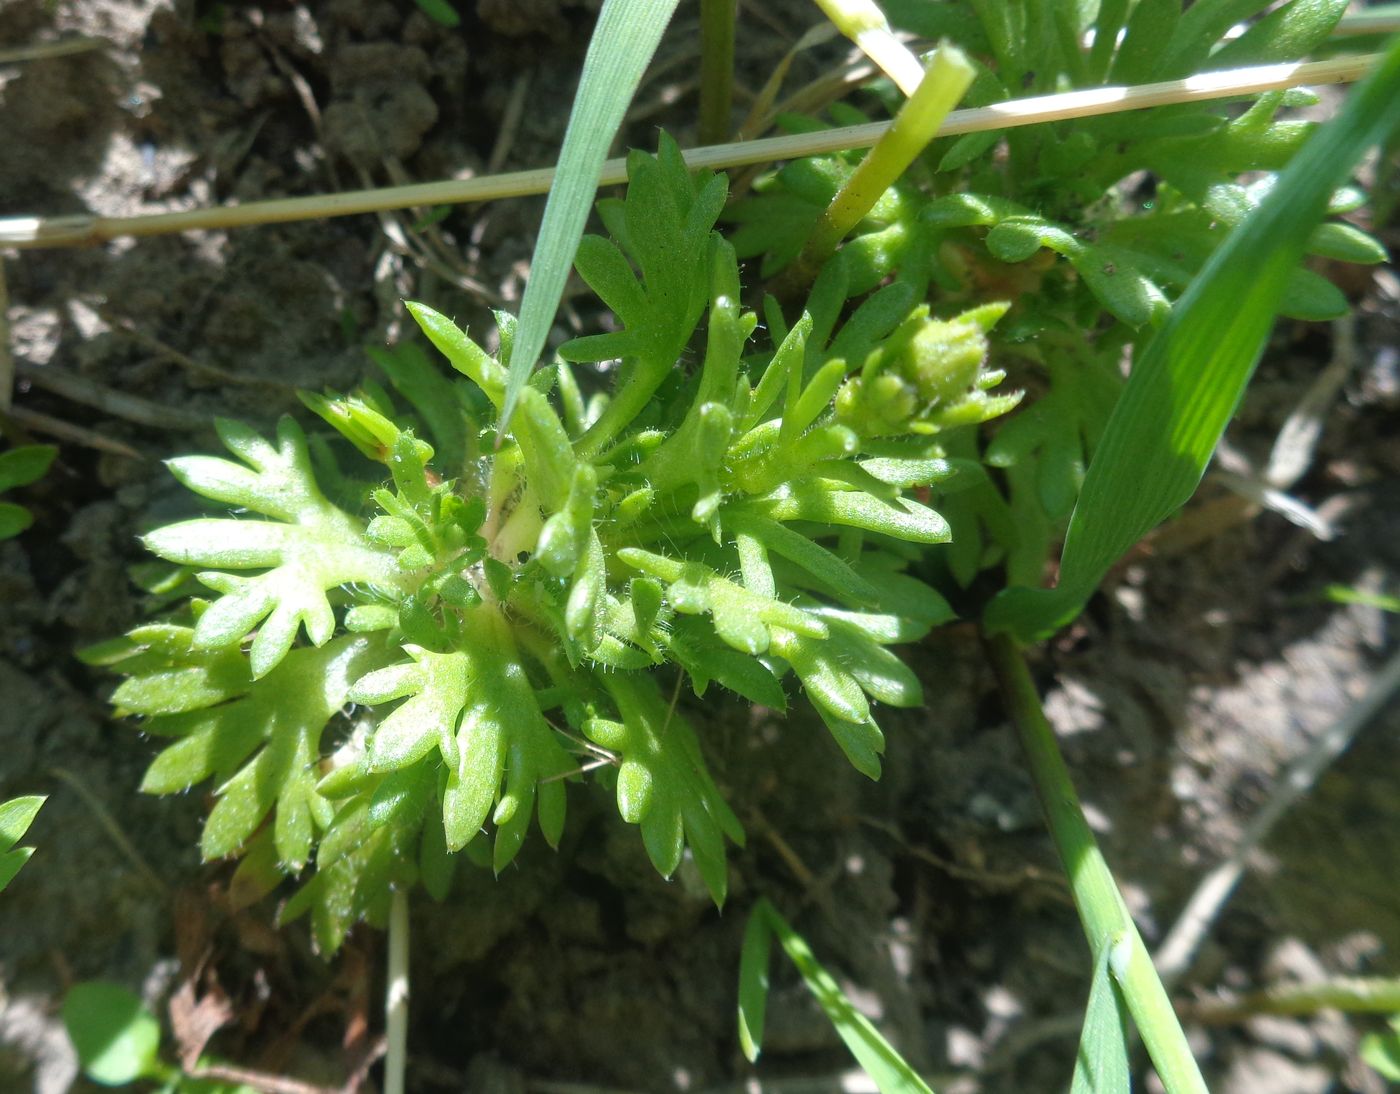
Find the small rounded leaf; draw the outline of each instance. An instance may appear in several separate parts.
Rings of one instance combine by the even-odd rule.
[[[77,984],[68,994],[63,1005],[64,1022],[85,1073],[94,1081],[108,1086],[122,1086],[142,1078],[154,1077],[163,1070],[158,1057],[160,1024],[144,1007],[139,997],[120,985],[101,980]]]
[[[635,760],[626,760],[621,764],[617,780],[617,799],[620,816],[628,823],[641,823],[652,806],[654,786],[651,770]]]

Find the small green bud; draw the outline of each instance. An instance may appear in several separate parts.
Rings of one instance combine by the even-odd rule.
[[[509,566],[499,560],[489,556],[483,563],[483,570],[489,586],[493,594],[498,601],[505,601],[509,597],[513,581],[513,575]]]
[[[655,498],[655,493],[650,486],[643,486],[630,493],[618,502],[614,514],[619,523],[624,524],[632,523],[639,519],[651,506]]]
[[[915,335],[898,362],[898,368],[905,378],[915,385],[924,404],[945,405],[961,400],[972,389],[988,349],[987,338],[979,327],[956,320],[949,322],[930,319]]]
[[[861,416],[862,403],[861,396],[863,385],[862,379],[858,376],[850,379],[842,386],[834,401],[834,408],[837,416],[842,422],[858,424]]]
[[[886,372],[868,380],[856,376],[845,383],[837,396],[835,406],[837,417],[843,423],[868,436],[903,430],[919,409],[918,392],[898,374]]]
[[[346,629],[353,633],[364,633],[390,629],[397,623],[397,613],[395,609],[387,605],[376,604],[354,605],[345,612],[344,622]]]
[[[611,749],[621,749],[627,742],[630,733],[624,723],[597,717],[590,717],[583,724],[583,732],[591,740],[602,748]]]
[[[535,557],[555,577],[565,577],[572,573],[578,562],[582,546],[576,529],[566,510],[552,515],[544,524],[537,542]]]
[[[897,374],[886,372],[874,378],[869,386],[866,401],[869,411],[884,423],[895,424],[905,421],[914,415],[917,408],[918,392]]]
[[[636,626],[639,632],[644,633],[649,630],[661,610],[663,599],[663,592],[659,583],[648,577],[635,577],[631,579],[629,588]]]
[[[563,508],[545,522],[537,542],[536,556],[549,572],[557,577],[565,577],[572,573],[577,565],[591,526],[597,482],[596,472],[590,464],[580,463],[575,467],[568,497]]]

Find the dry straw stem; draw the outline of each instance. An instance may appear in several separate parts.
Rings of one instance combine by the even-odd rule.
[[[194,230],[215,230],[370,213],[416,206],[478,202],[546,193],[553,179],[554,169],[543,168],[491,176],[127,217],[16,217],[0,219],[0,247],[25,248],[89,245],[120,238],[154,236]],[[1317,62],[1277,64],[1206,73],[1179,80],[1125,87],[1105,87],[1009,101],[991,106],[952,112],[935,136],[944,137],[1177,104],[1245,96],[1297,86],[1352,82],[1363,76],[1379,57],[1378,53]],[[868,147],[880,139],[892,123],[883,122],[699,148],[684,153],[691,167],[722,169]],[[617,185],[627,178],[624,158],[605,162],[598,185]]]

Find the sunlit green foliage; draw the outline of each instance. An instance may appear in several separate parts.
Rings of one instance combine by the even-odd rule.
[[[112,659],[127,676],[114,702],[170,744],[152,762],[143,789],[168,794],[212,778],[218,795],[200,847],[207,858],[246,853],[238,884],[255,895],[315,864],[282,918],[310,912],[320,946],[332,951],[357,918],[381,919],[392,887],[421,879],[438,895],[450,886],[455,852],[479,847],[497,872],[514,860],[533,822],[552,846],[564,832],[568,784],[594,767],[663,876],[675,872],[687,850],[716,903],[726,896],[725,843],[744,840],[695,732],[668,691],[666,666],[675,666],[698,695],[714,685],[780,710],[800,688],[858,770],[878,777],[884,742],[874,709],[920,703],[919,682],[887,646],[915,639],[952,614],[941,595],[906,572],[919,547],[948,539],[944,518],[911,495],[952,473],[934,440],[1010,408],[1017,398],[991,392],[1003,376],[986,367],[987,336],[1004,308],[994,305],[939,321],[900,283],[877,292],[851,313],[842,263],[833,263],[790,328],[770,300],[768,344],[755,340],[758,317],[742,308],[735,252],[712,228],[726,197],[723,177],[689,174],[670,140],[655,157],[634,153],[627,199],[601,206],[610,237],[585,238],[579,272],[617,316],[620,329],[563,345],[564,362],[617,361],[610,390],[585,400],[570,363],[540,372],[522,391],[508,434],[495,431],[506,393],[506,370],[443,315],[411,303],[413,317],[462,378],[450,383],[416,350],[376,355],[407,408],[373,385],[349,397],[306,395],[306,401],[362,458],[349,478],[287,418],[272,443],[236,423],[219,423],[223,442],[238,460],[185,456],[169,465],[184,486],[237,515],[192,519],[149,532],[145,543],[219,596],[189,601],[186,617],[137,628]],[[503,357],[514,327],[501,317]],[[339,505],[317,483],[336,481]]]
[[[1040,585],[1048,555],[1068,521],[1089,463],[1122,387],[1123,367],[1165,322],[1173,303],[1233,229],[1251,215],[1316,126],[1284,109],[1316,103],[1314,93],[1302,89],[1263,94],[1246,109],[1217,101],[944,138],[884,196],[842,252],[853,297],[892,279],[938,301],[940,313],[1004,300],[1010,307],[989,337],[994,359],[1027,394],[1023,410],[980,438],[964,432],[947,453],[969,461],[938,506],[955,533],[941,560],[956,583],[967,586],[980,570],[1001,568],[1009,585]],[[1263,0],[1048,6],[955,0],[943,5],[898,0],[884,5],[892,22],[930,38],[948,37],[981,61],[964,105],[976,106],[1075,88],[1170,79],[1204,71],[1301,57],[1326,39],[1347,5],[1341,0],[1292,0],[1233,38],[1231,30],[1267,8]],[[725,213],[739,257],[760,256],[764,275],[776,274],[795,257],[817,217],[860,159],[855,153],[797,160],[766,177]],[[1316,320],[1344,314],[1347,304],[1339,288],[1290,258],[1278,308],[1286,316]],[[1304,254],[1357,263],[1384,262],[1381,244],[1350,224],[1335,220],[1310,227]],[[1351,187],[1335,191],[1328,213],[1353,211],[1364,198]],[[838,104],[832,118],[843,123],[865,120]],[[794,129],[812,125],[811,119],[789,118]],[[1001,469],[989,479],[982,465]]]

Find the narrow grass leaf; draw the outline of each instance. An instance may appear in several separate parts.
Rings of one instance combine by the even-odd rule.
[[[1131,1088],[1128,1052],[1128,1012],[1119,987],[1110,973],[1109,962],[1110,947],[1105,945],[1097,962],[1091,986],[1070,1094],[1128,1094]]]
[[[749,1062],[756,1062],[760,1054],[764,1032],[769,985],[769,976],[772,932],[766,913],[768,903],[763,899],[753,910],[747,923],[741,949],[739,968],[738,1007],[738,1030],[742,1051]]]
[[[1168,320],[1137,361],[1091,463],[1068,530],[1056,589],[1011,588],[999,595],[987,611],[986,626],[1029,642],[1047,636],[1076,616],[1109,568],[1146,533],[1177,510],[1192,495],[1261,355],[1281,299],[1315,225],[1363,152],[1400,127],[1400,45],[1398,41],[1385,53],[1370,77],[1355,89],[1341,113],[1314,134],[1260,205],[1239,225],[1178,302]]]
[[[459,26],[461,21],[460,16],[452,5],[445,0],[416,0],[417,6],[432,20],[442,26],[452,28]]]
[[[882,1094],[933,1094],[931,1089],[904,1059],[855,1008],[836,981],[816,960],[808,944],[765,899],[754,908],[754,918],[762,917],[796,968],[856,1060],[876,1084]],[[762,1033],[762,1019],[760,1010],[758,1032]],[[750,985],[755,994],[750,998],[756,998],[756,985]],[[749,949],[749,940],[746,936],[745,949]]]
[[[34,848],[24,847],[0,855],[0,892],[3,892],[19,871],[34,853]]]
[[[0,803],[0,893],[4,890],[35,851],[30,846],[11,850],[28,829],[46,799],[44,796],[27,796]]]
[[[507,427],[518,397],[545,344],[595,195],[603,162],[645,70],[679,0],[604,0],[588,49],[532,261],[530,277],[523,296],[519,325],[512,348],[501,428]]]

